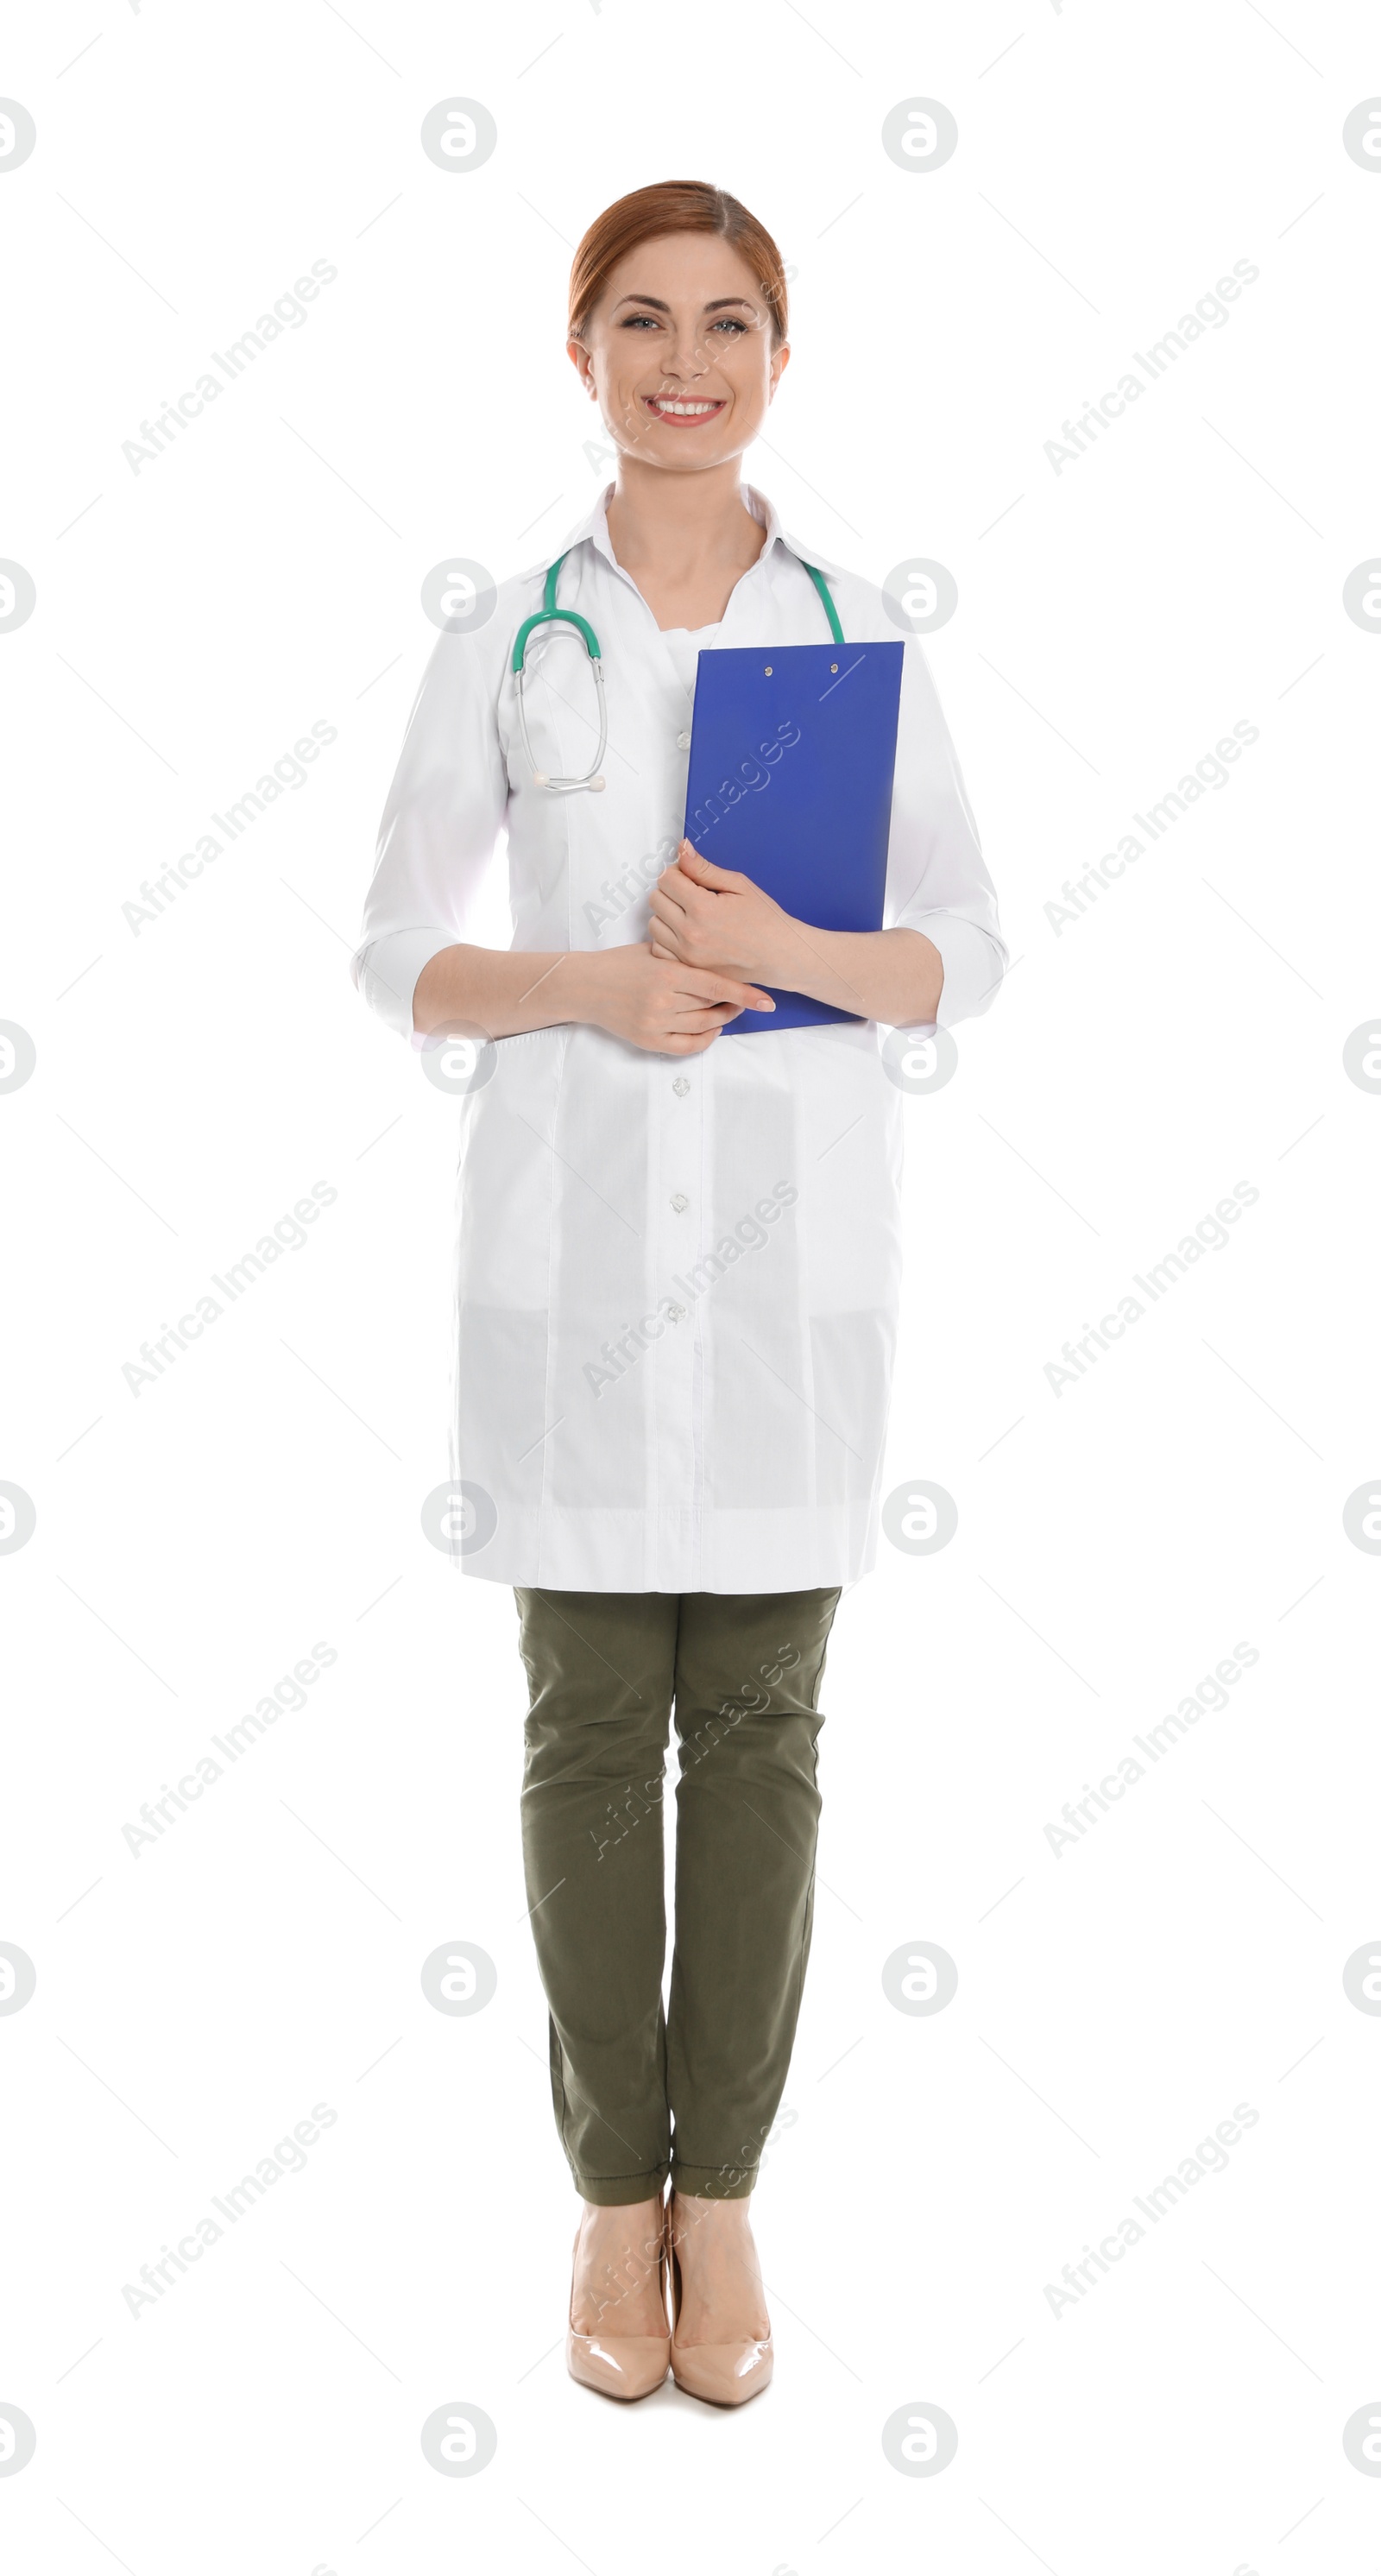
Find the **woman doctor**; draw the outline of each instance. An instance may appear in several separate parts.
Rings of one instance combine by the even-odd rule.
[[[899,1294],[900,1097],[881,1064],[877,1026],[946,1027],[989,1006],[1007,957],[956,758],[919,645],[905,643],[884,929],[863,935],[811,929],[680,839],[697,653],[828,641],[823,595],[768,500],[739,479],[788,359],[783,263],[764,227],[723,190],[689,181],[643,188],[606,209],[579,244],[571,276],[568,353],[619,457],[614,482],[553,556],[502,585],[487,623],[440,637],[418,695],[385,812],[354,978],[374,1010],[417,1044],[458,1029],[486,1039],[464,1102],[455,1465],[472,1517],[463,1570],[514,1586],[529,1696],[521,1822],[559,2135],[581,2201],[566,2353],[573,2376],[612,2397],[637,2398],[666,2378],[714,2404],[742,2403],[767,2385],[773,2352],[747,2207],[787,2073],[811,1933],[821,1675],[839,1593],[873,1565]],[[810,551],[849,642],[897,639],[880,592]],[[807,993],[854,1018],[737,1039],[727,1025],[774,987]],[[665,2014],[661,1773],[672,1716],[678,1738],[675,1941]],[[513,946],[498,952],[470,940],[474,901],[505,831]]]

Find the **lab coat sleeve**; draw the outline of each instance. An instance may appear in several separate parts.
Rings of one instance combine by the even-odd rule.
[[[994,887],[986,867],[955,751],[923,651],[913,638],[905,646],[889,846],[885,926],[913,928],[928,937],[942,956],[944,977],[936,1025],[946,1027],[987,1010],[1005,973],[1009,955],[999,925]]]
[[[351,961],[352,979],[371,1007],[390,1028],[412,1037],[414,985],[430,958],[469,937],[467,925],[506,818],[508,778],[495,715],[500,674],[490,638],[442,634],[417,692],[380,826],[374,874],[365,903],[360,945]]]

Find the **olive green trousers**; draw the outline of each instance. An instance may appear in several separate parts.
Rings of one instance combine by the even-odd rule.
[[[818,1695],[839,1588],[758,1595],[615,1593],[518,1588],[520,1646],[530,1685],[522,1798],[523,1849],[530,1916],[550,2017],[550,2065],[557,2126],[578,2192],[593,2204],[631,2204],[660,2193],[668,2173],[679,2191],[709,2197],[746,2197],[779,2105],[793,2043],[810,1941],[817,1820]],[[664,1758],[673,1708],[678,1744],[674,1944],[668,2002],[664,2011],[665,1912],[662,1813]]]

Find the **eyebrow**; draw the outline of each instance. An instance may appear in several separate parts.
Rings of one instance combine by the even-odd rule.
[[[671,305],[660,299],[634,291],[620,299],[614,310],[618,311],[623,304],[631,301],[650,306],[661,312],[670,314]],[[754,309],[750,299],[738,297],[728,297],[710,302],[703,309],[707,312],[714,312],[733,306],[741,306],[750,311]]]

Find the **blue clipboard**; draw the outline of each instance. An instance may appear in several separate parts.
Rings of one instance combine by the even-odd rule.
[[[698,657],[684,831],[696,849],[715,864],[744,873],[797,919],[823,929],[867,932],[882,927],[904,644],[898,642],[704,650]],[[861,1015],[770,986],[777,1004],[775,1014],[746,1010],[725,1024],[723,1034],[737,1035],[861,1019]]]

